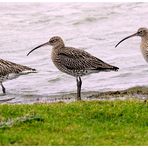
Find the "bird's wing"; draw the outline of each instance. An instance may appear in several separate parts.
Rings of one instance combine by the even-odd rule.
[[[59,58],[60,63],[66,67],[66,68],[74,70],[83,70],[81,69],[90,70],[97,70],[101,69],[99,70],[107,69],[111,69],[115,66],[112,66],[93,56],[87,52],[86,51],[73,48],[70,48],[70,47],[66,50],[64,50],[64,52],[61,51],[58,56]]]
[[[35,71],[35,69],[29,68],[29,67],[18,64],[8,61],[1,59],[0,60],[0,75],[3,75],[4,76],[11,73],[20,73],[24,71],[32,71],[30,70]]]

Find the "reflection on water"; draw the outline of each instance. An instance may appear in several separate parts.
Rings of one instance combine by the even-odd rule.
[[[147,26],[148,3],[0,3],[0,19],[1,17],[0,26],[0,50],[1,58],[32,67],[37,69],[38,73],[20,77],[18,79],[9,81],[4,84],[8,92],[8,96],[15,97],[15,101],[20,101],[20,103],[27,102],[27,100],[33,100],[54,95],[60,95],[64,94],[75,93],[76,89],[76,83],[74,78],[58,71],[50,59],[51,47],[47,47],[37,50],[28,57],[25,55],[34,47],[49,40],[50,36],[59,35],[64,39],[66,45],[84,49],[94,55],[103,60],[120,68],[119,72],[114,72],[93,74],[83,77],[83,83],[82,90],[83,92],[94,91],[99,91],[118,90],[140,85],[147,85],[148,80],[147,73],[147,64],[144,60],[139,50],[140,38],[136,37],[128,40],[121,44],[118,48],[114,48],[117,42],[124,37],[132,33],[136,32],[139,27]]]

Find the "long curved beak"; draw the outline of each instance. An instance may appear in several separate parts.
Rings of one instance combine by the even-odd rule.
[[[27,55],[27,56],[32,52],[37,49],[41,47],[49,45],[49,42],[47,42],[45,43],[40,45],[31,50]]]
[[[138,35],[139,34],[135,33],[131,35],[127,37],[126,37],[120,41],[116,44],[115,48],[122,42],[127,39]]]

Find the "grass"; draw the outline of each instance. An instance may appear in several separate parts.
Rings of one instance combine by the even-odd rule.
[[[11,104],[0,105],[0,145],[65,145],[94,145],[92,146],[99,145],[148,145],[148,103],[137,100],[131,99],[133,100],[120,101],[122,100],[110,101],[86,101],[73,102],[68,104],[64,103],[43,104],[23,105],[9,105]]]

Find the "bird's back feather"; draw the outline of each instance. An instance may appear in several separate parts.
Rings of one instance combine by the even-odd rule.
[[[1,59],[0,60],[0,75],[3,76],[10,74],[14,74],[12,73],[19,74],[23,74],[32,73],[36,72],[36,70],[29,67],[18,64],[8,61]]]
[[[64,50],[61,49],[59,53],[58,53],[56,58],[54,58],[55,61],[56,59],[58,63],[63,65],[67,68],[73,70],[71,69],[82,70],[82,69],[89,70],[97,70],[97,69],[101,71],[108,70],[116,70],[120,69],[116,67],[106,63],[99,59],[93,56],[87,52],[83,50],[78,49],[70,47],[64,47]]]

